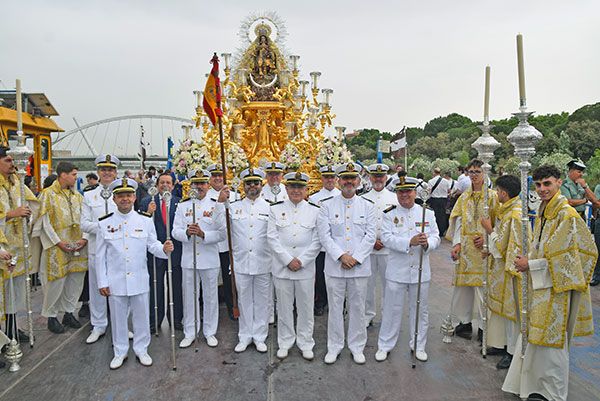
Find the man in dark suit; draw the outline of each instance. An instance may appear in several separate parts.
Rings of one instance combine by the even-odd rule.
[[[172,193],[174,186],[172,174],[164,173],[159,176],[156,184],[160,194],[153,197],[148,196],[141,201],[140,206],[140,210],[153,214],[153,219],[157,234],[158,240],[164,242],[166,239],[166,204],[163,200],[161,194],[167,191]],[[148,255],[148,267],[151,288],[150,295],[150,327],[153,335],[156,331],[157,326],[159,329],[165,316],[165,289],[167,265],[167,260],[156,258],[157,287],[158,325],[155,324],[155,319],[154,306],[155,304],[153,287],[154,283],[153,255]],[[172,240],[174,244],[175,248],[171,255],[172,264],[174,315],[175,328],[179,331],[183,329],[182,323],[183,313],[182,284],[181,258],[182,252],[181,241]],[[169,217],[170,227],[172,228],[174,218],[177,205],[181,199],[173,194],[170,202]]]

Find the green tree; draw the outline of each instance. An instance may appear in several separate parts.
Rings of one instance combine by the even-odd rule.
[[[432,163],[425,158],[417,157],[412,162],[409,166],[408,174],[415,177],[418,173],[422,173],[426,179],[430,179],[432,175]]]
[[[569,116],[568,121],[571,122],[578,122],[587,120],[600,121],[600,103],[594,103],[596,104],[586,105],[576,110]]]
[[[539,158],[533,158],[532,163],[534,167],[538,167],[544,165],[551,165],[557,167],[562,173],[566,172],[567,167],[566,166],[569,161],[572,160],[572,156],[568,154],[556,152],[556,153],[545,155]]]
[[[587,121],[568,122],[565,133],[570,139],[571,144],[570,149],[573,155],[574,156],[586,161],[593,155],[595,148],[600,142],[600,121],[587,120]]]
[[[595,188],[596,184],[600,184],[600,149],[596,149],[593,155],[587,162],[586,175],[585,180],[592,186],[589,188]]]
[[[425,135],[430,136],[434,136],[440,132],[445,132],[452,128],[459,128],[464,127],[470,124],[474,125],[472,121],[469,118],[456,113],[452,113],[447,116],[443,117],[438,117],[433,119],[426,124],[423,130]]]

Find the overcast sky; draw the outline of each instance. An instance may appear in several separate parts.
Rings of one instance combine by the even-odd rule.
[[[321,87],[334,88],[332,103],[337,117],[335,124],[353,129],[372,128],[395,132],[406,126],[421,126],[434,117],[456,112],[481,121],[483,110],[484,67],[489,64],[492,70],[490,115],[492,119],[509,117],[518,107],[518,94],[515,35],[520,32],[524,35],[527,94],[529,107],[541,114],[574,110],[583,105],[600,101],[600,29],[598,23],[600,2],[596,0],[567,1],[561,0],[449,1],[445,0],[385,1],[344,0],[264,1],[120,0],[84,1],[67,0],[39,1],[3,1],[0,47],[0,88],[14,88],[14,78],[22,78],[24,91],[45,92],[61,116],[56,119],[65,130],[74,128],[73,116],[82,124],[110,117],[139,113],[191,117],[195,101],[192,91],[203,85],[212,52],[233,51],[241,44],[237,34],[242,20],[255,11],[276,11],[286,23],[288,32],[287,47],[291,54],[299,54],[303,74],[316,70],[322,71]]]

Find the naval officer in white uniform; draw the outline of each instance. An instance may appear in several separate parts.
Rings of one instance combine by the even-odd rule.
[[[288,355],[288,351],[295,343],[306,360],[314,359],[313,348],[315,343],[313,337],[314,317],[313,313],[314,295],[315,259],[321,247],[316,226],[318,216],[319,206],[305,200],[307,193],[308,175],[298,172],[290,172],[284,176],[286,191],[289,199],[271,205],[268,229],[268,242],[273,254],[273,278],[277,297],[278,333],[278,346],[277,357],[284,360]],[[294,326],[294,304],[296,305],[297,317],[296,330]]]
[[[371,201],[356,195],[356,190],[360,181],[359,174],[362,168],[354,162],[349,162],[337,168],[336,172],[340,180],[341,194],[322,202],[320,213],[317,223],[320,240],[326,251],[325,272],[329,306],[328,325],[328,351],[324,360],[328,365],[334,363],[345,344],[343,307],[345,300],[349,316],[348,329],[348,347],[352,353],[354,361],[359,364],[366,363],[363,352],[367,338],[367,329],[365,323],[365,304],[368,281],[371,274],[370,257],[376,238],[376,220],[374,206]]]
[[[193,343],[196,335],[195,330],[194,303],[199,301],[193,294],[198,294],[200,282],[202,286],[203,310],[203,318],[202,325],[198,324],[199,331],[201,326],[208,345],[215,348],[218,344],[216,336],[218,324],[218,279],[220,268],[218,243],[226,238],[224,213],[215,208],[217,204],[216,199],[207,197],[210,172],[201,169],[196,171],[191,171],[189,178],[192,188],[198,191],[197,199],[186,198],[181,201],[177,208],[171,236],[182,243],[182,286],[184,310],[183,314],[184,338],[178,345],[182,348],[187,348]],[[196,266],[194,266],[193,247],[194,240],[196,244]],[[200,308],[196,307],[197,314],[196,321],[200,322]],[[194,292],[194,274],[198,275],[196,279],[197,287]],[[195,223],[193,219],[193,205],[195,205]]]
[[[158,240],[153,222],[148,214],[133,211],[137,183],[131,179],[123,178],[113,182],[110,187],[117,210],[100,218],[96,236],[95,271],[100,294],[108,298],[111,311],[111,326],[114,357],[110,364],[110,369],[118,369],[127,358],[129,347],[128,324],[128,315],[131,314],[134,332],[133,349],[140,363],[145,366],[152,366],[152,359],[147,352],[151,337],[149,323],[149,277],[147,269],[147,251],[162,259],[167,259],[166,252],[172,252],[174,248],[172,241],[167,241],[163,244]]]
[[[410,335],[409,346],[415,352],[414,339],[420,252],[424,252],[423,258],[421,284],[418,335],[416,347],[416,358],[422,361],[428,360],[425,350],[428,325],[428,292],[431,275],[429,260],[429,254],[439,246],[440,242],[434,211],[426,210],[425,219],[425,231],[421,233],[423,207],[415,203],[418,179],[402,176],[394,180],[393,184],[396,191],[399,206],[393,206],[385,210],[381,236],[382,242],[390,251],[388,263],[382,322],[380,328],[378,343],[378,350],[375,357],[377,361],[383,361],[396,344],[400,331],[405,297],[408,292],[409,312],[408,330]]]

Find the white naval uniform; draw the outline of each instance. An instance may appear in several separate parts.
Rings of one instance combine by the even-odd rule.
[[[279,203],[273,204],[270,211],[268,233],[268,240],[273,256],[273,279],[277,295],[278,331],[278,345],[280,349],[288,350],[296,343],[300,351],[311,351],[314,346],[313,332],[314,320],[313,310],[314,300],[315,260],[321,248],[316,225],[319,212],[319,207],[303,200],[296,205],[289,200]],[[288,264],[295,258],[299,259],[302,265],[298,271],[289,270]],[[294,331],[294,301],[297,309],[297,325]]]
[[[267,230],[269,214],[269,203],[259,196],[255,201],[246,198],[231,203],[230,210],[233,250],[233,255],[235,263],[235,277],[240,315],[238,320],[239,326],[238,338],[241,343],[249,344],[253,341],[260,342],[265,342],[268,334],[268,327],[270,315],[271,265],[271,256],[267,240]]]
[[[98,219],[110,213],[114,213],[117,209],[116,205],[114,202],[112,192],[106,202],[101,195],[103,185],[99,185],[94,189],[90,190],[83,193],[84,199],[82,206],[81,219],[81,227],[83,234],[83,238],[88,240],[88,263],[89,275],[88,273],[90,321],[92,328],[104,333],[108,324],[108,318],[106,298],[99,293],[95,268],[96,240],[96,236],[98,232]],[[106,210],[106,204],[108,207],[108,213]]]
[[[327,253],[325,260],[325,273],[328,297],[329,312],[328,319],[328,352],[339,354],[344,346],[344,319],[343,315],[344,301],[346,301],[349,318],[348,337],[348,347],[353,354],[362,353],[367,339],[367,331],[365,323],[365,303],[368,280],[371,274],[370,257],[376,237],[376,222],[375,211],[373,203],[356,195],[349,199],[339,195],[322,203],[317,223],[319,238]],[[339,258],[346,253],[355,258],[359,263],[351,269],[342,269]]]
[[[320,206],[323,199],[326,199],[331,198],[340,194],[341,192],[338,188],[334,188],[330,191],[324,188],[322,188],[322,189],[315,193],[310,196],[309,197],[309,201],[316,204]],[[325,248],[321,246],[321,251],[325,253]]]
[[[421,232],[422,215],[423,209],[421,205],[415,204],[409,209],[399,206],[385,213],[382,231],[382,240],[385,246],[390,250],[388,266],[386,273],[386,288],[384,302],[383,313],[378,342],[378,349],[387,352],[393,349],[396,344],[400,332],[405,296],[408,291],[409,311],[409,347],[414,350],[414,341],[419,265],[421,246],[410,246],[410,239]],[[428,292],[431,275],[429,259],[429,254],[439,246],[440,242],[439,232],[433,211],[426,209],[425,222],[425,233],[428,238],[428,248],[424,251],[422,268],[418,334],[416,351],[425,351],[428,326]]]
[[[382,289],[381,304],[381,308],[383,308],[383,301],[385,293],[385,282],[386,268],[388,261],[389,250],[385,247],[379,250],[372,249],[371,257],[371,275],[368,282],[366,304],[365,314],[366,318],[366,324],[369,325],[376,315],[376,302],[375,298],[377,277],[379,277]],[[377,221],[376,228],[376,239],[381,239],[381,230],[383,218],[383,211],[391,206],[398,204],[397,195],[384,187],[379,193],[373,189],[361,196],[374,202],[375,208],[375,213]]]
[[[223,239],[225,240],[219,242],[218,245],[219,253],[222,253],[230,251],[229,250],[227,238]],[[211,187],[210,187],[207,192],[207,193],[206,197],[216,199],[218,199],[220,192]],[[233,202],[237,200],[237,194],[233,189],[230,191],[229,202]],[[223,280],[227,279],[226,277],[222,277]]]
[[[272,191],[272,187],[268,184],[265,184],[261,192],[260,196],[270,203],[287,200],[288,198],[286,189],[284,185],[280,184],[279,187],[281,189],[280,193],[275,196]]]
[[[96,234],[95,267],[98,288],[109,288],[111,294],[108,298],[111,312],[110,316],[113,347],[115,357],[126,356],[129,349],[128,328],[128,316],[131,311],[134,334],[133,348],[136,355],[145,355],[151,339],[149,323],[149,276],[147,266],[147,251],[162,259],[168,258],[163,249],[163,245],[157,238],[153,220],[148,216],[132,211],[126,214],[116,211],[99,221]]]
[[[184,310],[183,315],[184,334],[186,338],[194,338],[194,302],[199,302],[194,297],[194,274],[197,274],[197,294],[201,283],[203,302],[203,322],[202,329],[205,337],[215,336],[218,325],[218,278],[220,270],[218,243],[225,238],[225,230],[224,209],[216,208],[217,204],[214,199],[206,196],[202,200],[196,199],[183,200],[176,209],[172,232],[172,237],[182,243],[182,286]],[[204,238],[197,236],[188,237],[186,232],[187,228],[193,221],[193,204],[195,204],[196,221],[205,234]],[[194,273],[193,255],[193,241],[196,241],[196,272]],[[200,322],[199,306],[197,309],[196,322]]]

